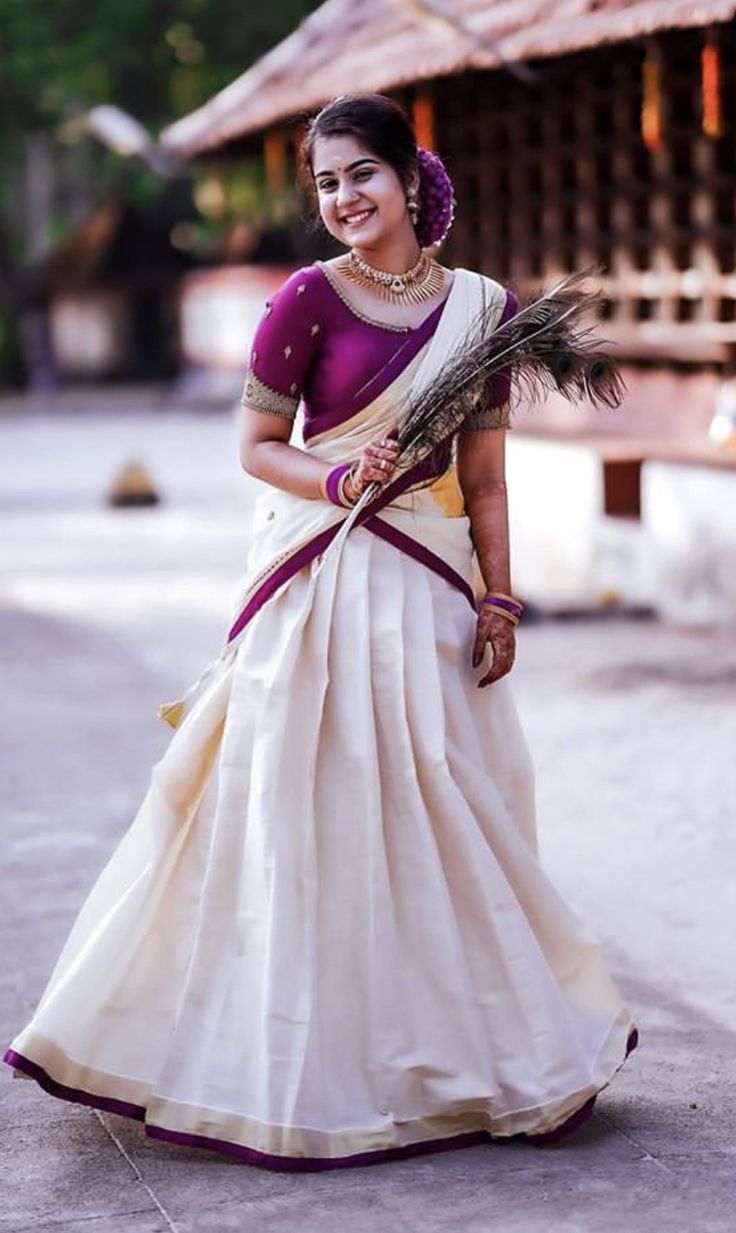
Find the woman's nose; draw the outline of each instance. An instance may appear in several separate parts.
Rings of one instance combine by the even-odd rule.
[[[358,194],[354,185],[344,182],[338,186],[336,201],[338,208],[345,206],[356,200]]]

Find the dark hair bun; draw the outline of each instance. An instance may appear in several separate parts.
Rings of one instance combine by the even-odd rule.
[[[443,240],[447,234],[453,222],[455,205],[453,184],[441,158],[436,154],[422,147],[418,147],[417,155],[420,177],[419,196],[420,212],[416,226],[417,240],[422,247],[428,247]]]

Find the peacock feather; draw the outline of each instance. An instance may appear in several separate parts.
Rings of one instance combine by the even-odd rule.
[[[606,341],[598,336],[593,318],[603,298],[600,289],[585,289],[584,282],[600,268],[594,265],[569,275],[528,302],[509,320],[496,327],[497,309],[488,305],[471,323],[466,334],[453,349],[436,380],[420,394],[408,400],[398,417],[399,465],[401,471],[433,455],[439,472],[450,465],[452,438],[481,401],[489,377],[503,370],[510,376],[510,408],[538,401],[551,392],[558,392],[574,404],[587,399],[596,406],[618,407],[627,389],[614,359],[601,348]],[[351,511],[338,538],[341,543],[362,510],[381,492],[378,484],[370,484]]]
[[[453,350],[435,382],[407,404],[400,417],[398,432],[402,467],[420,461],[453,435],[479,403],[489,377],[505,369],[511,381],[510,401],[512,409],[520,404],[538,401],[550,392],[558,392],[573,403],[589,399],[594,405],[619,406],[626,388],[614,359],[601,348],[603,341],[589,320],[603,297],[599,289],[585,290],[583,285],[593,268],[571,274],[523,306],[510,320],[494,328],[497,309],[487,307],[478,314],[461,343]]]

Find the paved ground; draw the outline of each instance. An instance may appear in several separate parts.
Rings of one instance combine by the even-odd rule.
[[[537,767],[542,857],[560,886],[598,932],[641,1029],[641,1046],[599,1100],[599,1113],[572,1141],[545,1152],[514,1144],[493,1145],[320,1175],[279,1175],[218,1156],[148,1141],[136,1123],[55,1100],[28,1083],[0,1072],[0,1147],[5,1165],[0,1229],[98,1233],[228,1230],[376,1233],[459,1229],[474,1233],[643,1233],[654,1230],[732,1233],[736,1228],[736,1128],[734,943],[736,637],[681,631],[645,621],[593,619],[526,623],[514,676],[517,701]],[[0,402],[0,664],[2,668],[3,966],[0,972],[0,1036],[6,1043],[31,1012],[84,894],[136,810],[169,731],[155,717],[156,706],[190,682],[217,650],[242,565],[252,489],[237,466],[232,417],[159,406],[147,391],[127,391],[113,398],[69,400],[51,415]],[[133,512],[106,510],[103,497],[118,466],[135,456],[147,463],[166,500],[159,508]]]

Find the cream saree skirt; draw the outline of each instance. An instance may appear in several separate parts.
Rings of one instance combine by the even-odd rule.
[[[154,768],[140,811],[95,883],[73,927],[36,1012],[4,1057],[56,1095],[141,1119],[148,1135],[234,1153],[266,1167],[311,1168],[378,1160],[399,1149],[424,1150],[556,1127],[608,1082],[623,1060],[632,1020],[607,972],[598,941],[564,903],[538,864],[531,768],[507,678],[479,691],[470,660],[475,618],[465,596],[423,565],[360,527],[339,553],[303,570],[250,621],[234,657],[215,674]]]

